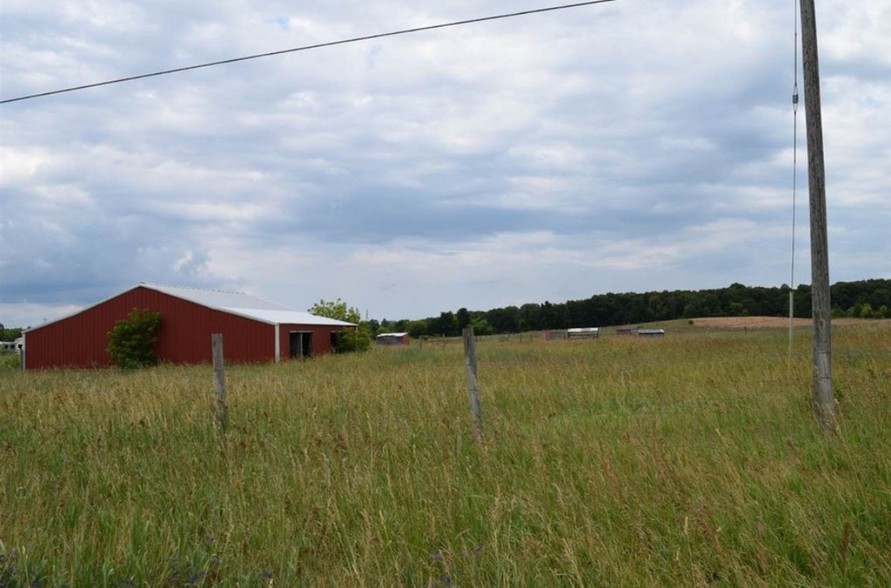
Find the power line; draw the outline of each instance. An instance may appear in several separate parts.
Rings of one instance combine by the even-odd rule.
[[[316,49],[408,34],[489,21],[581,7],[612,2],[617,0],[593,0],[582,2],[516,12],[413,28],[334,41],[217,61],[159,71],[116,79],[12,98],[0,100],[0,104],[29,100],[54,95],[160,76],[263,58]]]

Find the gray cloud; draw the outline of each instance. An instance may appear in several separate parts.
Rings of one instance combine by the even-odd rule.
[[[378,316],[422,316],[461,306],[481,308],[545,299],[558,300],[612,290],[718,287],[733,282],[772,285],[788,281],[791,204],[792,13],[763,2],[646,1],[582,9],[283,56],[3,106],[0,112],[0,322],[31,322],[102,298],[141,280],[246,289],[303,309],[319,298],[344,298]],[[62,3],[52,7],[14,0],[0,6],[2,97],[224,58],[505,11],[499,3],[358,2],[294,4],[282,1]],[[891,267],[880,247],[891,216],[885,178],[891,159],[881,128],[891,128],[891,66],[886,3],[872,4],[870,19],[836,0],[821,5],[824,111],[833,280],[887,276]],[[801,114],[798,266],[806,269],[806,178]],[[541,6],[530,1],[513,3],[509,11]]]

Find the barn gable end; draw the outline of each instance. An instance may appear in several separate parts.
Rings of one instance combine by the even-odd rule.
[[[83,368],[110,366],[111,362],[106,352],[109,332],[117,321],[126,318],[133,308],[142,308],[160,312],[162,320],[156,351],[161,361],[179,364],[211,362],[211,333],[223,333],[226,361],[239,363],[273,361],[289,358],[288,338],[291,331],[311,333],[313,355],[321,355],[331,351],[331,333],[351,328],[351,324],[291,310],[276,304],[241,293],[203,290],[146,284],[142,284],[70,316],[28,330],[25,334],[27,349],[24,368],[76,367]]]

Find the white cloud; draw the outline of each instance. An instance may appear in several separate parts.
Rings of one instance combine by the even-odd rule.
[[[21,149],[13,147],[4,148],[0,157],[0,188],[7,189],[15,185],[21,185],[33,180],[38,172],[53,164],[53,156],[48,149],[30,148]]]
[[[482,308],[547,299],[559,300],[612,290],[716,287],[735,282],[778,285],[787,279],[791,178],[792,7],[740,0],[729,2],[643,0],[584,8],[309,51],[0,106],[0,217],[3,323],[8,305],[41,304],[47,308],[89,304],[141,280],[244,288],[302,309],[319,298],[342,298],[390,318],[423,316],[462,306]],[[120,76],[505,11],[504,3],[460,0],[347,3],[227,0],[187,2],[66,2],[55,6],[12,0],[1,5],[3,98]],[[891,214],[886,185],[891,156],[881,129],[891,127],[891,51],[887,0],[862,7],[832,0],[820,9],[828,195],[835,280],[891,275],[887,257],[876,253]],[[803,112],[800,125],[801,204],[806,202]],[[508,10],[540,7],[524,0]],[[27,251],[8,244],[28,241]]]
[[[78,312],[85,307],[81,305],[73,305],[43,304],[23,302],[12,303],[0,305],[0,316],[2,316],[2,324],[8,328],[18,327],[22,328],[35,327],[45,322],[52,321]]]

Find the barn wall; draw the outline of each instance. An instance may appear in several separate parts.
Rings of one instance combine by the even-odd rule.
[[[312,354],[315,356],[327,354],[331,352],[331,335],[337,332],[341,332],[352,327],[323,326],[315,325],[310,326],[294,324],[281,324],[279,335],[280,341],[281,359],[286,361],[289,357],[289,334],[293,331],[309,331],[313,332],[313,343]]]
[[[144,308],[161,312],[162,320],[157,349],[160,359],[174,363],[199,363],[212,361],[210,334],[219,332],[224,334],[224,350],[227,361],[237,362],[270,361],[274,359],[274,326],[221,312],[144,287],[137,287],[75,315],[27,332],[27,368],[64,367],[97,367],[111,365],[106,351],[109,332],[116,321],[125,318],[133,308]]]

